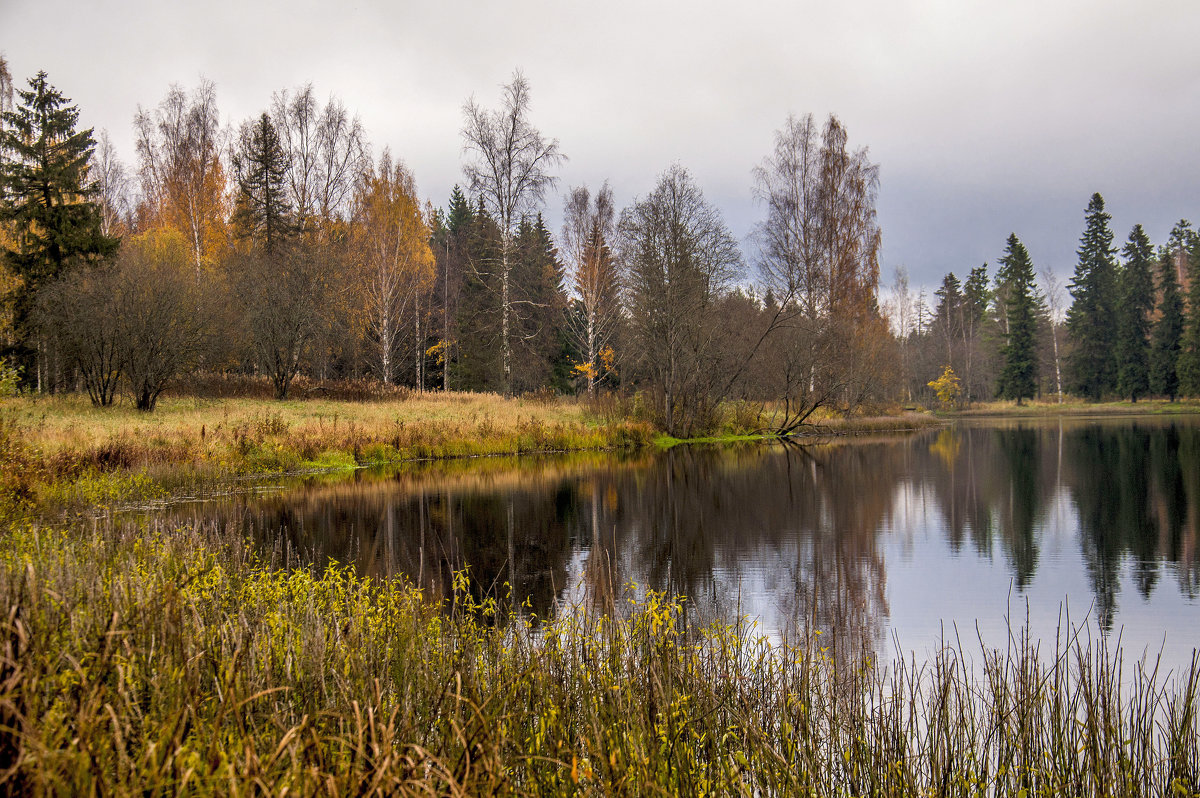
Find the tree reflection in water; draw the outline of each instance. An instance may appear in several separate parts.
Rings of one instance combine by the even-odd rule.
[[[1200,592],[1195,509],[1200,489],[1200,425],[1188,419],[1117,422],[1065,421],[964,424],[914,436],[726,448],[690,446],[630,458],[604,454],[417,465],[386,475],[357,472],[352,479],[303,481],[296,488],[265,496],[244,496],[178,510],[234,525],[277,553],[287,551],[319,566],[329,560],[353,563],[361,573],[381,577],[404,573],[435,596],[448,596],[453,571],[469,566],[474,591],[518,604],[543,617],[568,600],[607,612],[619,610],[628,591],[662,590],[685,595],[692,622],[750,614],[781,635],[821,629],[832,646],[854,651],[878,643],[889,623],[887,538],[907,524],[942,529],[950,555],[921,563],[933,581],[967,551],[986,562],[999,552],[1018,592],[1038,577],[1050,514],[1072,513],[1083,563],[1103,627],[1112,626],[1126,568],[1139,595],[1149,598],[1169,571],[1189,600]],[[911,517],[900,512],[898,499],[918,494],[929,506]]]

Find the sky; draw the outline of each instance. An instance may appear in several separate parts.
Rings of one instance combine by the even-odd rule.
[[[685,166],[740,240],[751,272],[756,250],[752,234],[764,211],[754,197],[752,170],[767,155],[789,114],[840,117],[853,148],[866,147],[882,176],[877,207],[883,238],[882,283],[903,266],[914,287],[936,288],[943,275],[998,260],[1012,231],[1027,245],[1036,268],[1069,280],[1089,198],[1096,191],[1104,195],[1118,246],[1138,222],[1159,245],[1179,218],[1200,219],[1200,2],[1191,0],[905,0],[708,2],[525,0],[351,2],[216,0],[201,3],[152,0],[0,0],[0,45],[18,87],[39,70],[80,108],[80,124],[106,130],[129,169],[136,169],[133,122],[137,109],[157,106],[173,83],[190,90],[203,77],[215,82],[223,121],[233,127],[267,109],[273,92],[312,83],[319,97],[337,96],[361,118],[377,156],[386,146],[410,167],[423,197],[442,207],[462,175],[463,104],[471,97],[487,109],[499,106],[502,87],[519,68],[531,86],[533,123],[568,156],[544,211],[556,232],[567,188],[610,181],[619,208],[646,194],[671,163]]]

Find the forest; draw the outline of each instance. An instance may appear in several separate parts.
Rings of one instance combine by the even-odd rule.
[[[463,181],[440,208],[420,197],[413,172],[398,153],[373,147],[359,118],[334,95],[322,102],[311,84],[274,92],[257,117],[222,127],[216,86],[203,80],[191,89],[176,85],[135,115],[136,164],[124,165],[105,132],[97,136],[43,72],[19,88],[0,59],[0,219],[3,391],[84,392],[99,407],[127,396],[140,409],[151,412],[163,391],[198,374],[244,375],[267,381],[277,399],[296,395],[296,386],[350,380],[400,389],[610,397],[671,436],[688,437],[713,431],[730,405],[751,408],[762,431],[785,435],[800,429],[818,413],[844,413],[899,405],[956,408],[999,399],[1184,397],[1200,395],[1200,311],[1200,236],[1183,220],[1157,250],[1139,224],[1119,252],[1099,193],[1087,204],[1075,271],[1065,289],[1048,269],[1040,274],[1018,236],[1010,235],[992,273],[986,263],[946,277],[931,298],[911,288],[902,268],[889,291],[880,289],[881,232],[875,210],[881,170],[836,117],[790,116],[774,135],[774,147],[752,171],[762,216],[750,240],[739,243],[685,165],[667,165],[651,191],[617,210],[610,185],[558,187],[555,172],[566,154],[533,124],[529,81],[516,71],[493,108],[469,99],[462,109]],[[561,201],[561,230],[550,230],[545,210]]]

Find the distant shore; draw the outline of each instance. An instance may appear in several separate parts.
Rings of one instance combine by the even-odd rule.
[[[1171,402],[1160,399],[1145,399],[1134,402],[1123,400],[1091,402],[1070,398],[1060,403],[1053,399],[1030,400],[1019,406],[1014,401],[1000,401],[976,404],[964,409],[938,412],[937,416],[948,419],[961,418],[1071,416],[1118,416],[1187,414],[1200,413],[1200,400],[1178,400]]]

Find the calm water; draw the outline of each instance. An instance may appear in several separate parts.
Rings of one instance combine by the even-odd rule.
[[[481,591],[510,581],[540,616],[565,603],[608,603],[648,588],[687,594],[691,613],[704,617],[752,615],[772,634],[812,627],[881,647],[927,652],[943,636],[1003,647],[1010,621],[1051,642],[1063,616],[1092,635],[1119,636],[1128,653],[1163,651],[1168,666],[1186,664],[1199,640],[1200,417],[1109,421],[1067,420],[971,423],[909,436],[846,440],[802,446],[757,445],[734,448],[685,448],[632,458],[594,455],[528,460],[490,459],[417,467],[392,476],[362,472],[337,480],[314,479],[281,489],[181,507],[174,512],[245,525],[264,545],[306,560],[351,562],[366,575],[406,574],[436,593],[447,591],[451,570],[468,565]]]

